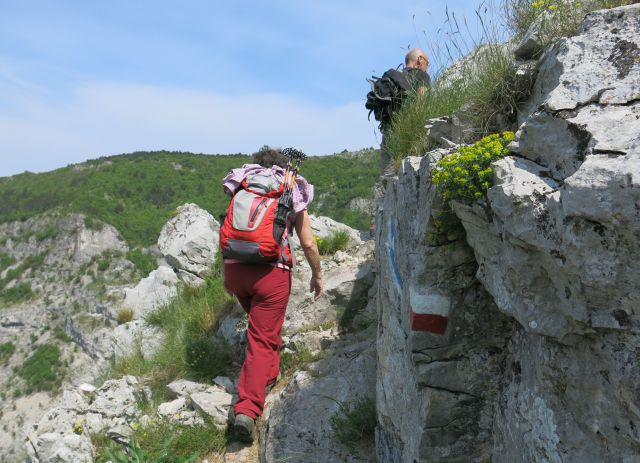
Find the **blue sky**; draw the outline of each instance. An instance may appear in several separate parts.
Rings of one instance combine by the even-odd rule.
[[[428,48],[440,39],[446,18],[444,3],[437,1],[371,1],[360,0],[215,2],[211,1],[54,1],[0,0],[0,177],[26,171],[41,172],[104,155],[160,149],[213,153],[251,153],[264,144],[275,146],[295,146],[313,155],[379,145],[375,121],[368,121],[364,103],[369,86],[365,79],[401,63],[408,46]],[[466,17],[472,29],[476,27],[474,10],[482,2],[474,0],[451,0],[446,5],[461,21]]]

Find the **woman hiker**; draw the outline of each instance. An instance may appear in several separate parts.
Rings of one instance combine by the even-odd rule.
[[[279,374],[279,354],[281,343],[281,331],[291,290],[291,277],[295,253],[287,248],[286,252],[282,252],[282,258],[275,262],[255,263],[224,257],[224,284],[226,289],[235,295],[249,317],[247,336],[246,357],[241,369],[238,385],[238,398],[234,406],[234,428],[239,439],[249,443],[253,441],[255,432],[255,420],[262,415],[267,388],[275,383]],[[320,298],[323,288],[320,258],[315,240],[311,230],[307,208],[313,197],[313,187],[303,178],[297,175],[292,191],[292,212],[288,217],[287,232],[296,231],[303,251],[312,271],[310,286],[316,300]],[[284,182],[287,159],[281,150],[264,147],[253,155],[254,164],[245,164],[242,168],[232,169],[223,181],[225,192],[232,197],[244,188],[251,190],[255,185],[247,185],[247,180],[260,184],[274,180],[276,187]],[[247,216],[250,222],[258,216],[262,202],[255,198],[248,206]],[[221,229],[221,243],[224,235]]]

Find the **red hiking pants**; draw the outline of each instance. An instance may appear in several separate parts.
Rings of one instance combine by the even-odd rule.
[[[275,381],[279,373],[279,354],[281,343],[281,330],[291,289],[291,272],[268,264],[224,263],[224,283],[226,288],[237,296],[240,303],[249,316],[246,355],[241,371],[238,384],[238,399],[234,407],[234,414],[243,414],[255,419],[262,414],[266,396],[265,387]]]

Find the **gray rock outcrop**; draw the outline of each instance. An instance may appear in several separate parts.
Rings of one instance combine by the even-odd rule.
[[[331,236],[337,231],[344,232],[348,235],[349,239],[348,241],[347,250],[351,250],[362,244],[362,240],[358,231],[346,225],[336,221],[328,217],[322,216],[309,215],[311,229],[314,236],[325,239]],[[292,237],[292,241],[295,247],[299,250],[300,246],[299,241],[295,232]]]
[[[87,436],[74,434],[44,433],[38,437],[35,447],[36,449],[35,453],[37,459],[31,459],[35,462],[46,463],[94,463],[94,457],[93,449],[90,440]]]
[[[366,341],[333,352],[331,356],[309,366],[307,371],[298,371],[285,388],[270,399],[265,415],[265,423],[261,430],[261,462],[286,461],[293,463],[343,463],[361,461],[368,461],[369,455],[354,455],[341,445],[337,445],[333,437],[330,423],[331,417],[339,413],[340,406],[350,402],[356,397],[373,397],[375,381],[375,357],[374,342]]]
[[[137,406],[137,398],[143,396],[150,400],[150,392],[139,384],[136,378],[131,375],[118,380],[109,380],[93,392],[87,392],[87,385],[83,385],[82,389],[66,390],[56,404],[43,415],[40,420],[26,429],[27,441],[27,451],[33,463],[93,462],[93,450],[89,436],[95,433],[100,433],[124,440],[132,433],[132,424],[139,418],[140,412]]]
[[[176,380],[166,386],[170,395],[177,398],[171,401],[160,404],[158,408],[158,415],[167,419],[171,422],[186,426],[203,425],[205,422],[203,416],[208,416],[220,427],[224,427],[230,421],[231,405],[235,399],[233,394],[228,393],[223,387],[217,385],[213,386],[186,380]],[[224,382],[231,382],[228,378],[219,377],[218,380]]]
[[[495,398],[501,389],[499,377],[506,361],[506,345],[513,324],[500,313],[488,294],[474,276],[477,268],[472,249],[465,242],[463,232],[437,241],[433,236],[437,233],[436,220],[444,205],[429,180],[435,164],[447,151],[439,150],[423,158],[412,157],[404,159],[397,181],[388,183],[385,197],[377,216],[376,238],[378,275],[377,292],[378,319],[377,366],[377,394],[378,423],[376,443],[378,461],[410,462],[417,461],[446,462],[486,461],[491,455],[493,418],[496,408]]]
[[[111,345],[109,351],[113,353],[114,360],[119,361],[131,357],[135,352],[139,351],[143,358],[150,359],[159,349],[163,341],[163,336],[161,330],[154,326],[149,325],[143,320],[135,320],[117,326],[110,335]]]
[[[473,462],[636,462],[640,453],[640,404],[637,393],[640,322],[638,281],[640,277],[640,115],[639,111],[640,74],[640,4],[588,14],[577,37],[561,40],[542,57],[531,100],[519,117],[521,124],[512,147],[516,154],[494,163],[495,183],[484,200],[471,205],[452,202],[453,214],[465,229],[440,236],[433,220],[443,207],[430,180],[430,171],[443,152],[435,151],[422,158],[406,158],[396,180],[387,183],[387,192],[377,217],[379,339],[378,344],[378,424],[376,448],[379,461]],[[436,335],[438,324],[446,314],[445,333]]]
[[[126,309],[130,309],[134,311],[134,318],[142,318],[147,314],[167,303],[177,295],[177,289],[178,279],[175,272],[170,267],[162,265],[150,273],[147,277],[142,279],[133,288],[125,288],[125,297],[121,304],[121,308]]]
[[[543,52],[545,44],[545,36],[543,28],[545,22],[552,20],[550,15],[545,12],[539,15],[531,24],[526,32],[514,49],[514,56],[521,59],[532,59],[538,56]]]
[[[209,273],[218,250],[219,230],[219,225],[212,215],[194,204],[186,204],[177,208],[175,217],[165,224],[158,240],[158,246],[168,264],[175,269],[181,280],[190,286],[198,286]]]
[[[502,311],[518,321],[523,330],[511,340],[508,379],[496,420],[496,462],[508,462],[518,453],[534,461],[545,458],[551,461],[633,461],[639,450],[637,398],[633,399],[640,370],[628,361],[637,355],[640,314],[637,309],[640,293],[635,283],[640,277],[638,261],[640,229],[640,105],[640,67],[636,64],[640,58],[640,9],[637,5],[592,13],[586,17],[579,36],[559,42],[544,59],[536,85],[533,105],[539,107],[522,125],[514,148],[529,160],[506,158],[495,164],[496,185],[488,191],[488,208],[481,212],[475,207],[455,205],[481,269],[477,275]]]
[[[332,260],[322,260],[324,297],[315,302],[313,296],[309,291],[309,284],[311,277],[311,269],[301,255],[300,264],[294,274],[292,281],[292,290],[284,322],[283,329],[287,334],[293,334],[341,318],[344,313],[355,306],[362,307],[366,306],[368,291],[373,283],[374,277],[372,261],[372,249],[366,244],[362,244],[358,247],[352,246],[348,254],[344,254],[343,260],[339,263]]]

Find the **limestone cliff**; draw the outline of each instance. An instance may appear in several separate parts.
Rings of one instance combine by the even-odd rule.
[[[378,209],[376,237],[378,280],[377,460],[405,462],[640,462],[640,311],[640,244],[640,4],[588,14],[577,37],[561,40],[539,59],[532,97],[522,114],[511,156],[494,163],[495,181],[486,198],[472,205],[451,204],[465,231],[451,232],[443,242],[430,239],[442,201],[430,180],[435,164],[447,151],[439,150],[404,160],[396,178],[387,179],[387,192]]]

